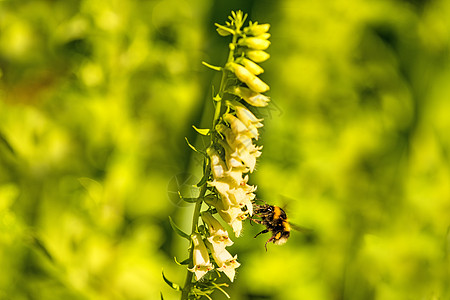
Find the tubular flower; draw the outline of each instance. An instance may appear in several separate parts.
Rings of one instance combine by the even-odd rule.
[[[248,136],[249,138],[253,138],[258,139],[259,135],[257,128],[254,126],[248,126],[243,123],[239,118],[237,118],[233,115],[229,114],[225,114],[224,116],[224,120],[228,122],[230,125],[232,130],[235,135],[242,134]]]
[[[242,228],[242,221],[247,217],[247,212],[243,210],[237,206],[228,206],[219,199],[213,196],[211,197],[205,197],[205,202],[210,205],[216,208],[217,211],[223,220],[231,226],[236,237],[240,236]]]
[[[194,267],[188,270],[195,273],[195,278],[198,282],[206,273],[214,268],[210,261],[208,251],[203,241],[201,236],[197,233],[193,233],[191,236],[194,245],[193,254],[193,261]]]
[[[227,169],[225,164],[218,154],[214,149],[208,147],[207,152],[211,160],[211,170],[214,178],[221,178],[225,176]]]
[[[240,155],[246,151],[247,151],[251,154],[255,154],[255,157],[259,157],[258,150],[263,149],[254,145],[251,138],[246,135],[240,134],[236,134],[229,128],[222,124],[218,124],[216,129],[225,136],[226,140],[230,147]],[[250,165],[247,165],[250,169],[251,173],[253,169]]]
[[[212,244],[215,249],[223,249],[228,246],[232,245],[233,243],[229,238],[228,233],[222,226],[219,221],[212,216],[209,212],[204,212],[200,214],[205,224],[207,224],[210,236],[207,238],[208,242]]]
[[[259,119],[249,110],[243,105],[242,104],[238,102],[233,100],[234,101],[227,101],[227,105],[231,106],[235,111],[237,116],[241,122],[242,122],[249,128],[253,126],[257,128],[260,128],[264,125],[260,122],[264,120],[263,119]]]
[[[251,22],[245,27],[247,15],[240,11],[233,12],[224,25],[216,24],[218,35],[231,37],[227,62],[219,67],[203,61],[206,67],[221,72],[221,79],[217,94],[213,96],[214,108],[212,127],[204,128],[192,127],[200,134],[210,139],[207,148],[198,149],[186,140],[191,149],[204,155],[203,164],[203,176],[198,184],[199,194],[196,198],[185,197],[179,192],[180,199],[195,204],[192,216],[192,227],[190,236],[181,229],[170,218],[170,224],[175,232],[181,236],[193,240],[189,249],[188,269],[184,286],[179,288],[163,275],[163,279],[173,288],[181,291],[183,299],[206,297],[212,299],[209,295],[215,290],[220,290],[228,296],[221,287],[228,284],[215,281],[220,274],[216,272],[208,272],[214,269],[224,273],[233,283],[237,269],[240,265],[236,255],[230,254],[227,249],[233,242],[229,237],[232,231],[237,238],[241,235],[244,219],[252,218],[254,211],[260,222],[260,211],[255,203],[257,186],[249,183],[249,176],[255,169],[263,147],[257,144],[263,119],[256,116],[251,109],[267,106],[271,99],[263,94],[271,88],[259,76],[265,72],[259,64],[271,57],[266,51],[271,44],[269,31],[270,25]]]
[[[247,102],[249,104],[256,107],[263,107],[267,106],[269,101],[270,101],[270,98],[253,90],[244,87],[238,86],[240,87],[235,87],[230,90],[230,94],[231,93],[241,98]]]
[[[233,282],[235,275],[235,269],[239,267],[241,265],[240,264],[237,260],[237,254],[233,257],[227,250],[223,249],[223,251],[217,252],[210,248],[213,256],[214,260],[219,267],[220,268],[216,269],[224,273],[229,278],[231,282]]]

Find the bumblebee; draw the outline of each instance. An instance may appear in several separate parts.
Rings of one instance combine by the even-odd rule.
[[[263,225],[267,228],[257,234],[255,238],[261,234],[267,233],[270,231],[272,235],[265,244],[265,248],[267,252],[267,244],[271,242],[275,244],[280,245],[284,244],[290,236],[291,226],[289,222],[286,214],[284,210],[277,206],[265,204],[263,205],[255,205],[254,212],[254,216],[259,219],[251,219],[257,223]]]
[[[273,205],[266,204],[262,205],[254,204],[254,216],[251,220],[266,227],[267,228],[263,230],[256,235],[255,238],[261,234],[271,232],[272,236],[266,241],[265,246],[267,252],[267,244],[271,242],[277,245],[281,245],[287,242],[287,241],[290,236],[291,229],[292,229],[306,233],[311,233],[310,229],[305,228],[289,223],[286,212],[281,208],[277,206]]]

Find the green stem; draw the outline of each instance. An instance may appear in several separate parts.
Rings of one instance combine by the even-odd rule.
[[[228,70],[226,68],[222,68],[222,76],[218,94],[214,98],[215,104],[216,102],[215,108],[214,117],[212,125],[212,131],[214,131],[215,127],[219,121],[221,116],[222,101],[225,90],[227,83],[227,74]],[[200,212],[203,200],[207,190],[207,181],[201,187],[200,194],[196,202],[193,214],[191,233],[191,236],[194,232],[198,232],[198,221],[200,216]],[[193,272],[187,270],[185,282],[182,291],[181,300],[187,300],[192,289],[193,282],[192,281],[193,276]],[[236,47],[238,35],[234,35],[232,41],[230,45],[230,50],[227,62],[232,62],[234,59],[234,51]],[[190,262],[188,268],[193,268],[193,248],[192,241],[190,241],[189,260]],[[208,160],[206,169],[204,170],[205,174],[209,177],[211,170],[211,166]],[[211,140],[210,144],[213,145],[214,141],[214,135],[212,132],[211,136]]]
[[[200,211],[202,204],[202,200],[206,194],[207,188],[207,183],[204,183],[201,188],[200,194],[195,205],[193,216],[192,224],[191,235],[195,232],[198,232],[198,220],[200,215]],[[187,270],[187,272],[184,287],[183,287],[181,299],[183,300],[185,299],[187,300],[190,292],[192,288],[192,282],[193,272]],[[189,260],[190,262],[188,267],[191,268],[193,267],[193,246],[191,240],[190,245]],[[210,172],[210,166],[209,163],[205,171],[206,172]]]

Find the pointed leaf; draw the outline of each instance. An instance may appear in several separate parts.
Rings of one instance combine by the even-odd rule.
[[[232,34],[234,35],[235,33],[236,32],[232,29],[228,27],[221,25],[217,23],[215,23],[215,26],[219,28],[216,29],[221,36],[226,36]]]
[[[193,125],[192,126],[196,131],[202,135],[206,136],[207,135],[210,133],[210,129],[200,129],[198,128]]]
[[[54,262],[54,258],[53,257],[47,248],[42,241],[35,236],[33,238],[33,246],[44,255],[48,259],[52,262]]]
[[[181,291],[181,286],[177,284],[172,282],[166,278],[163,271],[162,272],[162,276],[164,280],[169,286],[175,290],[180,291]]]
[[[198,200],[198,198],[189,198],[181,197],[182,200],[188,203],[196,203]]]
[[[187,137],[185,137],[186,143],[187,141],[188,146],[196,152],[200,152],[191,144],[190,145],[189,139],[188,141]]]
[[[190,236],[184,232],[175,224],[170,216],[169,217],[170,224],[172,228],[176,233],[182,237],[188,239],[186,240],[190,241]]]
[[[206,183],[208,179],[208,176],[205,174],[204,174],[200,181],[199,182],[198,184],[197,182],[197,187],[200,187]]]
[[[11,154],[15,155],[16,154],[12,146],[11,145],[2,133],[0,131],[0,143],[3,143],[7,149],[11,152]]]
[[[222,71],[222,67],[212,65],[203,61],[202,60],[202,64],[211,69],[217,71]]]
[[[177,261],[176,257],[174,257],[174,261],[177,262],[175,263],[181,266],[182,265],[188,265],[190,261],[190,259],[188,258],[180,262]]]
[[[196,152],[201,154],[206,157],[207,157],[207,155],[205,151],[198,150],[196,147],[191,144],[190,144],[189,140],[185,137],[185,139],[189,147]]]
[[[215,288],[219,290],[229,299],[230,299],[230,297],[228,293],[217,284],[213,282],[212,283],[212,284]],[[226,283],[224,286],[228,287],[228,286]]]

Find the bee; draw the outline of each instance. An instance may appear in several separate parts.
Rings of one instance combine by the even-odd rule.
[[[288,220],[286,212],[282,208],[278,206],[266,204],[261,205],[255,204],[254,207],[254,215],[257,219],[252,218],[251,220],[266,227],[267,228],[263,230],[256,235],[255,238],[261,234],[271,232],[272,236],[266,241],[265,246],[267,252],[267,244],[271,242],[277,245],[285,244],[290,236],[291,229],[302,231],[309,231],[308,229],[304,228],[291,224]]]

